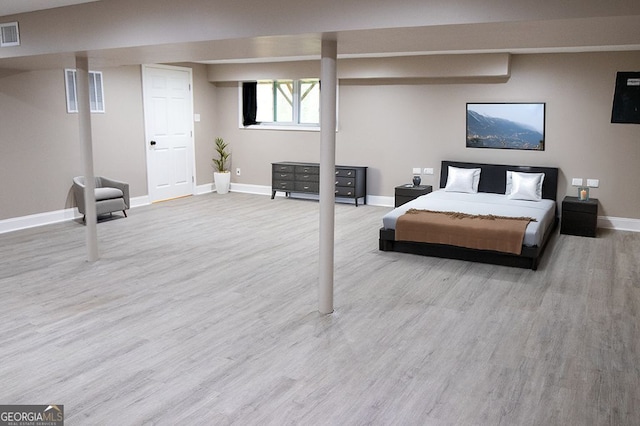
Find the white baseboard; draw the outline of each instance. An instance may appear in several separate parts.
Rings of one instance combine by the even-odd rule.
[[[0,234],[30,228],[63,222],[81,218],[82,216],[75,207],[61,210],[41,213],[2,220],[0,220]],[[134,208],[150,204],[148,195],[139,197],[130,198],[130,207]]]
[[[234,183],[230,183],[229,191],[234,192],[261,195],[271,195],[271,186],[255,185]],[[210,183],[208,184],[200,185],[196,187],[195,195],[201,195],[216,192],[215,183]]]
[[[208,183],[210,184],[207,184],[196,186],[195,194],[193,195],[202,195],[208,193],[214,192],[215,191],[215,187],[213,183]]]
[[[384,196],[374,196],[370,195],[366,197],[367,201],[367,204],[374,206],[387,207],[394,207],[395,203],[395,199],[394,197]]]
[[[621,218],[615,217],[599,216],[597,224],[598,228],[613,229],[615,230],[626,231],[640,232],[640,219]]]
[[[258,185],[231,183],[230,191],[235,192],[252,194],[261,195],[266,195],[271,196],[272,193],[271,186]]]
[[[82,217],[75,207],[67,209],[41,213],[25,216],[0,220],[0,234],[19,230],[73,220]],[[624,231],[640,232],[640,219],[600,216],[598,219],[598,227],[600,228]],[[270,196],[272,193],[271,186],[231,183],[230,191],[235,192]],[[373,206],[390,207],[394,207],[394,197],[368,195],[366,198],[366,203]],[[134,208],[151,204],[149,197],[147,195],[136,197],[130,199],[131,208]],[[196,186],[196,195],[200,195],[216,191],[213,183]],[[277,196],[283,194],[279,192]]]
[[[2,220],[0,222],[0,234],[14,231],[67,221],[82,217],[78,212],[76,208],[71,209],[66,209],[42,213],[19,217]]]
[[[134,208],[151,204],[151,202],[148,195],[144,195],[146,196],[142,196],[131,198],[130,199],[130,208]]]
[[[271,196],[272,192],[271,186],[258,185],[236,184],[232,183],[230,190],[236,192]],[[366,204],[374,206],[393,207],[395,202],[394,197],[376,196],[366,195]],[[318,194],[305,194],[301,193],[296,195],[296,198],[307,199],[318,199]],[[284,192],[278,191],[276,194],[277,197],[283,196]]]

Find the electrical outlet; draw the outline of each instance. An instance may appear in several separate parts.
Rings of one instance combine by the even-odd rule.
[[[595,188],[599,187],[599,179],[587,179],[587,186],[590,187]]]
[[[583,179],[581,178],[573,178],[572,181],[572,186],[582,186],[583,184]]]
[[[417,175],[421,174],[421,168],[419,167],[414,167],[412,173],[412,174]]]
[[[236,168],[236,175],[239,176],[241,175],[241,170],[240,168]]]
[[[432,168],[424,168],[423,170],[423,174],[428,175],[433,175],[434,173],[434,169]]]

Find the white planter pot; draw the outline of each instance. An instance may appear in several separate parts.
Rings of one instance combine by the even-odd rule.
[[[216,189],[216,192],[220,194],[224,194],[228,193],[230,185],[230,181],[231,173],[229,172],[214,172],[214,181]]]

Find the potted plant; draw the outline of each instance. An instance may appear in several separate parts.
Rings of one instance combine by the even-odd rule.
[[[227,169],[227,165],[230,154],[228,149],[228,145],[222,138],[218,137],[215,140],[215,151],[218,157],[212,159],[214,167],[214,180],[217,194],[225,194],[229,191],[231,172]]]

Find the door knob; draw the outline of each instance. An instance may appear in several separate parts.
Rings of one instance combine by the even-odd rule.
[[[152,141],[154,140],[150,141],[150,145],[153,146],[157,145],[156,144],[156,141]]]

